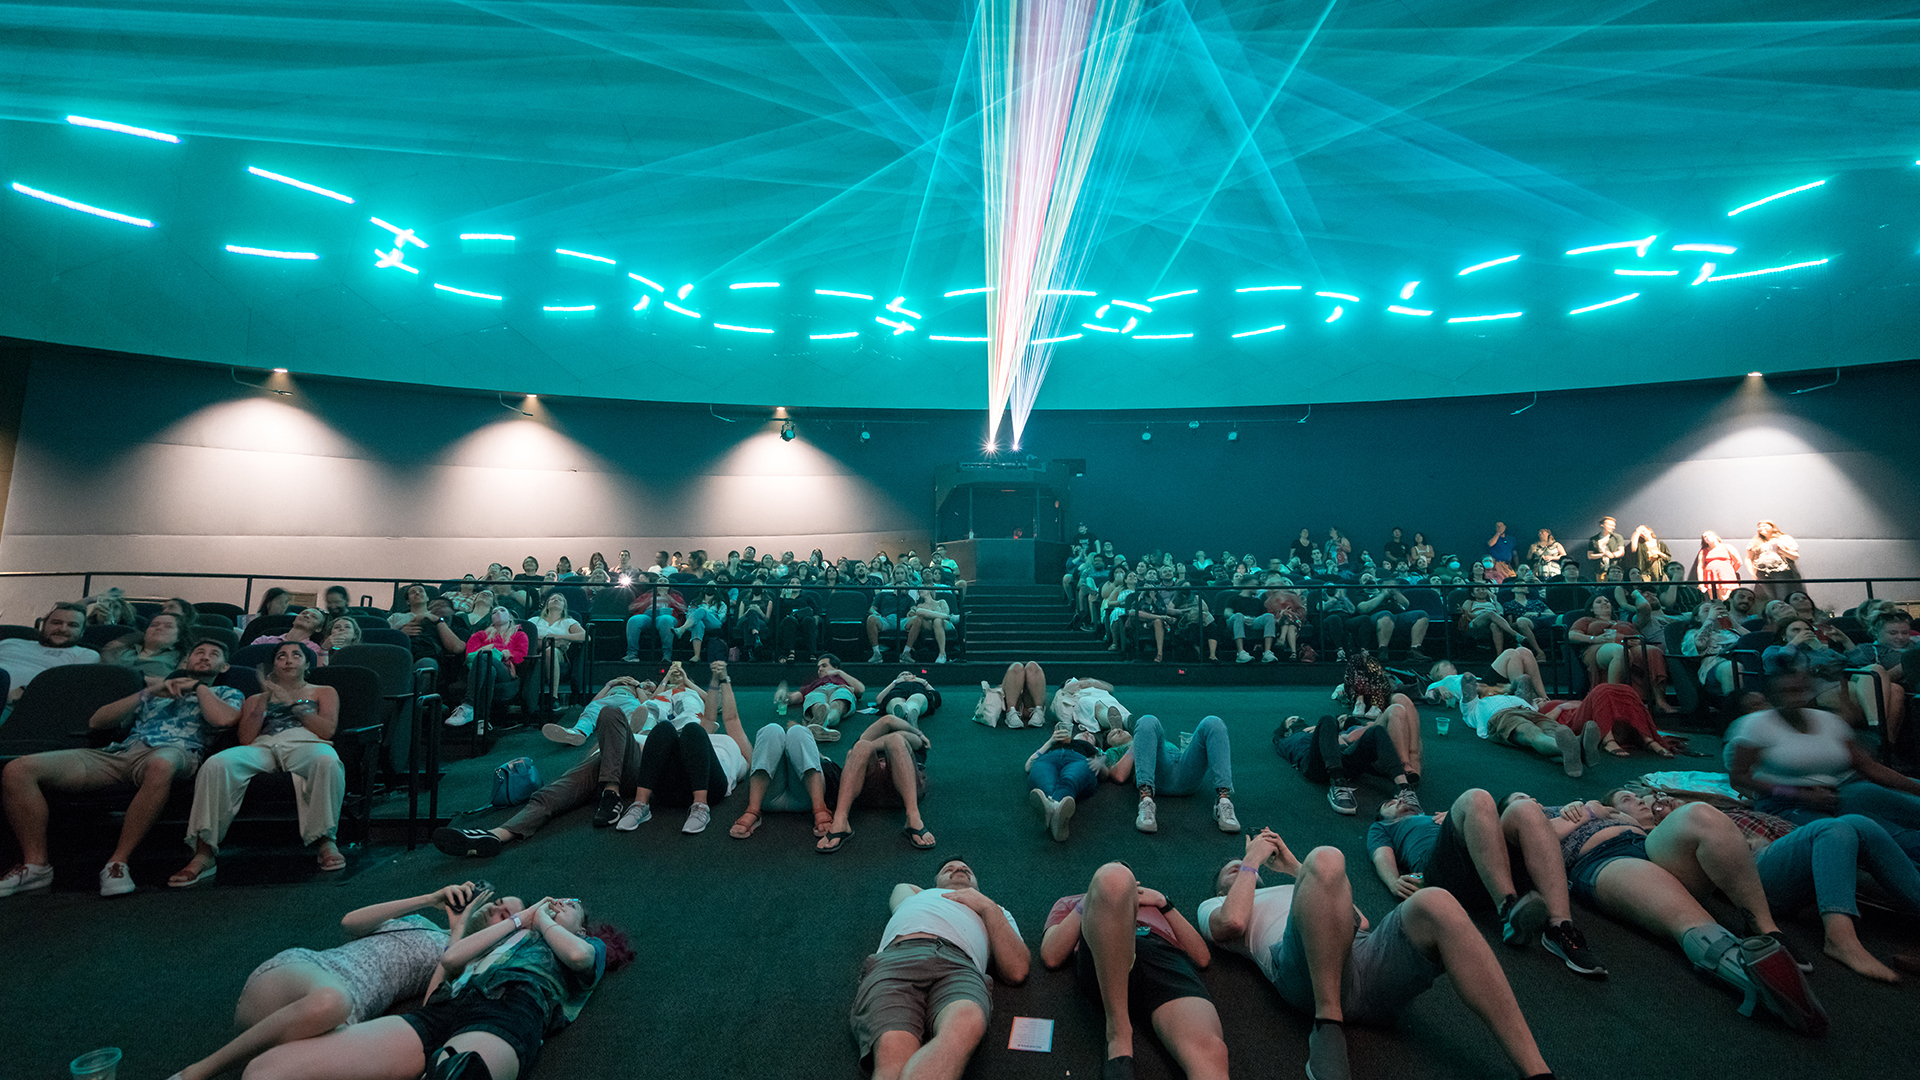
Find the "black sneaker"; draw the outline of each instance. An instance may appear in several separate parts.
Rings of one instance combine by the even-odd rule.
[[[592,820],[592,826],[596,828],[604,828],[612,826],[624,809],[624,804],[617,792],[603,790],[598,797],[598,802]]]
[[[1308,1042],[1308,1057],[1304,1068],[1309,1080],[1350,1080],[1351,1075],[1343,1027],[1338,1022],[1315,1021]]]
[[[1530,938],[1544,930],[1548,917],[1544,899],[1536,892],[1531,891],[1521,896],[1509,896],[1502,905],[1499,912],[1502,924],[1502,942],[1517,948],[1524,947]]]
[[[449,827],[440,827],[431,834],[431,842],[443,853],[457,857],[475,857],[490,858],[499,854],[503,842],[487,830],[460,830]]]
[[[1405,661],[1418,664],[1432,664],[1432,659],[1417,648],[1407,650],[1403,657]]]
[[[1327,800],[1335,812],[1345,815],[1356,815],[1358,806],[1354,787],[1336,783],[1327,788]]]
[[[1541,935],[1541,942],[1544,948],[1564,961],[1567,967],[1575,972],[1586,976],[1605,977],[1608,973],[1593,955],[1580,931],[1569,921],[1548,926]]]

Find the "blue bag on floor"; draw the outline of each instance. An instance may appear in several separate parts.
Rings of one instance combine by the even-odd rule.
[[[493,807],[519,806],[527,802],[531,796],[542,785],[537,765],[529,758],[522,756],[505,762],[496,768],[494,774],[491,801]]]

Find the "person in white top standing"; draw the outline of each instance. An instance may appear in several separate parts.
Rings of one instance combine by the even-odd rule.
[[[972,869],[963,859],[951,858],[938,867],[931,890],[903,882],[890,893],[890,917],[876,952],[867,959],[849,1018],[863,1066],[871,1069],[874,1080],[895,1080],[910,1072],[916,1080],[958,1080],[987,1028],[991,1010],[988,972],[1007,985],[1021,985],[1029,974],[1030,954],[1011,913],[980,892]]]
[[[0,668],[7,672],[11,680],[8,702],[17,700],[34,677],[49,668],[74,664],[99,663],[98,651],[79,645],[86,612],[78,603],[63,602],[57,604],[41,621],[37,639],[0,639]]]
[[[1345,1022],[1387,1026],[1442,974],[1449,974],[1466,1004],[1485,1021],[1523,1078],[1552,1078],[1497,959],[1456,898],[1443,889],[1420,889],[1373,927],[1354,905],[1344,856],[1336,847],[1319,847],[1297,860],[1277,833],[1265,828],[1247,837],[1244,857],[1229,861],[1215,877],[1215,896],[1199,905],[1197,923],[1208,941],[1252,959],[1290,1007],[1314,1016],[1306,1071],[1311,1080],[1348,1080]],[[1258,881],[1262,866],[1293,878],[1294,884],[1262,888]]]

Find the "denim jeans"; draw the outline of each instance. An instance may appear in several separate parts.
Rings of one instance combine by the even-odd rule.
[[[637,655],[641,633],[651,625],[659,636],[664,655],[670,655],[672,650],[672,636],[676,623],[672,612],[669,608],[632,615],[626,622],[626,646],[628,655]]]
[[[703,640],[709,630],[718,630],[725,620],[722,613],[710,608],[694,606],[687,609],[687,621],[691,628],[690,632],[693,640]]]
[[[1858,870],[1865,869],[1908,914],[1920,914],[1920,871],[1878,823],[1857,813],[1816,819],[1800,825],[1759,853],[1756,862],[1769,905],[1782,914],[1796,910],[1812,901],[1821,914],[1840,913],[1857,918],[1856,887]]]
[[[1077,751],[1060,747],[1042,754],[1037,758],[1028,773],[1030,785],[1056,801],[1070,795],[1077,800],[1084,800],[1097,789],[1097,779],[1092,770],[1090,759]]]
[[[806,774],[821,771],[821,756],[816,739],[803,725],[784,726],[770,722],[757,732],[752,744],[751,773],[765,773],[771,781],[762,801],[763,810],[771,812],[803,812],[812,809],[811,797],[806,788]]]
[[[1275,635],[1275,618],[1270,612],[1253,618],[1241,613],[1235,612],[1230,615],[1230,622],[1235,640],[1245,639],[1248,635],[1246,631],[1249,626],[1253,627],[1257,632],[1254,636],[1264,639]]]
[[[1134,773],[1136,784],[1154,787],[1155,793],[1175,796],[1190,795],[1202,789],[1201,781],[1210,774],[1213,778],[1211,788],[1232,790],[1231,755],[1226,724],[1217,716],[1207,716],[1196,726],[1189,744],[1184,751],[1170,749],[1164,737],[1163,726],[1155,715],[1142,715],[1134,724]]]

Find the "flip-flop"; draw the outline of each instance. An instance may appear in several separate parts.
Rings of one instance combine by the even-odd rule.
[[[738,839],[750,838],[757,830],[763,820],[763,816],[759,811],[744,811],[729,830],[729,836]]]
[[[924,851],[934,849],[937,843],[930,831],[923,826],[917,829],[910,826],[903,826],[902,833],[907,837],[914,848]],[[921,843],[920,838],[925,838],[927,842]]]
[[[831,846],[822,847],[816,844],[816,852],[823,854],[832,854],[844,846],[845,841],[853,835],[852,829],[842,832],[830,832],[820,839]]]
[[[182,888],[194,887],[212,879],[217,872],[218,863],[209,863],[190,879],[184,879],[180,876],[185,871],[178,872],[167,880],[169,887]]]

